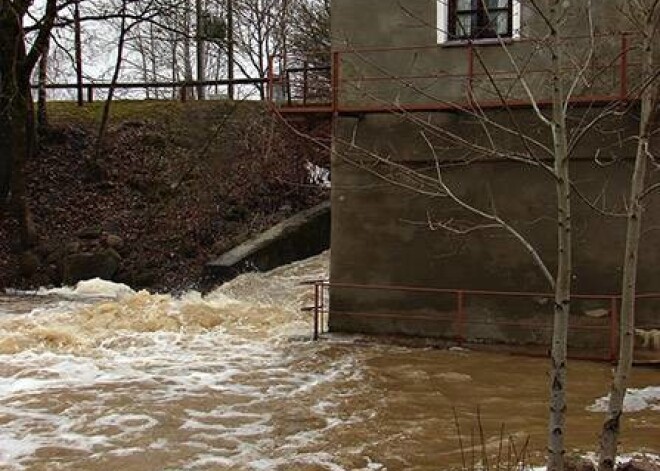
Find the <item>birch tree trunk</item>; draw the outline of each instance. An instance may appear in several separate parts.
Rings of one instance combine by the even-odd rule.
[[[654,0],[647,7],[644,27],[642,83],[648,83],[641,96],[641,107],[637,148],[628,204],[626,245],[623,264],[621,310],[620,319],[620,339],[618,363],[611,386],[607,415],[601,431],[599,465],[600,471],[613,471],[616,463],[617,448],[620,431],[620,424],[628,381],[631,373],[634,353],[635,303],[637,272],[643,213],[643,199],[645,191],[648,158],[651,154],[649,148],[656,107],[659,86],[654,68],[654,46],[657,41],[657,29],[660,22],[660,1]]]
[[[572,263],[571,204],[571,192],[566,123],[565,101],[562,72],[563,56],[559,27],[565,12],[562,0],[552,0],[550,8],[550,45],[552,60],[552,128],[554,163],[557,199],[557,254],[558,260],[555,289],[553,333],[551,356],[550,389],[550,413],[548,425],[548,471],[562,471],[564,467],[566,397],[568,324],[570,309]]]

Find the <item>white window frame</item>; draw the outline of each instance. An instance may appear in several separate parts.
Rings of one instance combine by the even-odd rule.
[[[450,40],[448,37],[448,31],[449,1],[453,0],[436,0],[437,10],[437,42],[440,44],[455,42],[466,42],[462,40],[458,41]],[[517,39],[521,38],[522,14],[521,0],[512,0],[512,39]],[[476,39],[475,42],[485,41],[492,42],[492,39],[488,39],[484,40]]]

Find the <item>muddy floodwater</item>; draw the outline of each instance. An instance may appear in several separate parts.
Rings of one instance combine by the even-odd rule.
[[[479,460],[482,452],[470,453],[470,446],[480,434],[475,419],[479,408],[488,460],[506,459],[499,446],[501,430],[523,447],[528,435],[531,458],[539,462],[544,448],[547,360],[495,354],[392,346],[361,337],[330,336],[319,342],[309,343],[310,321],[298,308],[309,302],[310,289],[299,286],[302,280],[326,277],[328,255],[324,255],[264,274],[247,274],[203,297],[194,291],[178,297],[135,292],[119,285],[91,281],[74,289],[43,291],[36,295],[12,294],[0,296],[0,469],[51,470],[431,470],[459,468],[463,460]],[[593,451],[603,416],[601,412],[610,374],[610,365],[572,361],[570,368],[570,402],[567,439],[570,450]],[[660,448],[660,370],[635,369],[629,412],[624,420],[623,449],[628,452],[658,452]],[[460,438],[453,414],[454,409],[460,421]]]

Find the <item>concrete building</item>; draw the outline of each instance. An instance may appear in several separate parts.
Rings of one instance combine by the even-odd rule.
[[[457,200],[509,222],[537,251],[553,272],[556,264],[556,197],[552,175],[542,165],[552,165],[552,137],[537,113],[550,113],[552,82],[551,64],[545,19],[523,0],[332,0],[333,59],[333,96],[331,109],[335,117],[332,168],[332,232],[330,310],[331,331],[400,334],[472,341],[548,345],[552,322],[551,288],[527,249],[515,237],[461,205]],[[598,295],[572,300],[571,346],[612,354],[617,302],[611,295],[619,292],[625,232],[624,205],[636,146],[634,139],[638,113],[633,97],[640,84],[639,39],[619,9],[623,1],[595,0],[589,13],[583,1],[572,1],[562,25],[563,87],[572,91],[568,105],[573,183],[574,293]],[[657,199],[649,201],[639,277],[639,292],[660,291],[660,234],[654,229],[660,222]],[[639,324],[649,326],[658,325],[659,301],[645,298],[638,303]],[[448,187],[436,184],[439,177]]]

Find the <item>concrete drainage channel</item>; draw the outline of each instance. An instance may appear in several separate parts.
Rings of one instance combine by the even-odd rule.
[[[268,271],[279,266],[316,255],[330,248],[330,219],[331,209],[328,201],[296,214],[264,232],[227,252],[207,264],[205,268],[205,285],[217,285],[226,282],[243,273],[253,271]]]

